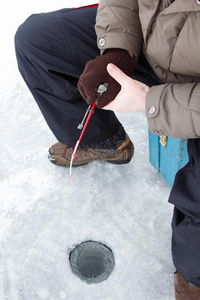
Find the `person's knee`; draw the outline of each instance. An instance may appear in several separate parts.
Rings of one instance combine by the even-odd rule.
[[[26,48],[28,48],[35,43],[37,43],[37,39],[39,38],[39,33],[41,29],[38,25],[38,17],[36,17],[40,15],[31,15],[25,22],[20,25],[15,34],[14,41],[16,50],[22,50]]]

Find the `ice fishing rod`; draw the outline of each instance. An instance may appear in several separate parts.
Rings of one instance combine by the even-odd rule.
[[[79,146],[84,133],[91,117],[95,107],[98,102],[98,100],[100,97],[107,89],[108,84],[106,83],[99,85],[96,90],[96,97],[95,102],[86,109],[86,112],[83,118],[81,123],[78,125],[77,129],[82,129],[80,136],[76,143],[74,150],[71,156],[70,167],[70,182],[71,180],[71,176],[72,170],[73,160],[76,156],[76,153]],[[85,125],[84,123],[85,121]]]

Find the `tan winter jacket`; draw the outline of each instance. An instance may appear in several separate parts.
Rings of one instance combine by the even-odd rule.
[[[146,104],[146,114],[150,130],[157,135],[167,135],[172,137],[185,138],[200,138],[200,0],[100,0],[95,27],[98,39],[98,45],[102,53],[105,49],[114,48],[120,48],[128,50],[134,53],[137,58],[141,49],[157,75],[164,84],[157,86],[151,88],[147,95]]]

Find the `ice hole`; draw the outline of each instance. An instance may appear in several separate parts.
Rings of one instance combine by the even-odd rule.
[[[107,279],[111,273],[114,267],[115,262],[114,261],[114,257],[111,249],[107,246],[99,242],[93,241],[87,241],[78,245],[70,252],[69,259],[71,268],[73,273],[78,276],[82,280],[88,283],[98,283]]]

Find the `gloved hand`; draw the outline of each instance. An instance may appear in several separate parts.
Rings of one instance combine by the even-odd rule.
[[[120,84],[114,79],[109,75],[106,69],[108,63],[112,63],[122,70],[126,75],[131,76],[134,70],[137,63],[136,59],[129,54],[126,50],[120,49],[108,49],[102,56],[98,56],[93,60],[86,63],[85,68],[79,79],[78,83],[78,87],[79,91],[88,104],[92,104],[95,102],[96,94],[96,89],[98,85],[103,83],[107,83],[108,85],[107,91],[102,94],[98,101],[97,107],[102,108],[109,103],[116,97],[119,92],[121,88]]]

